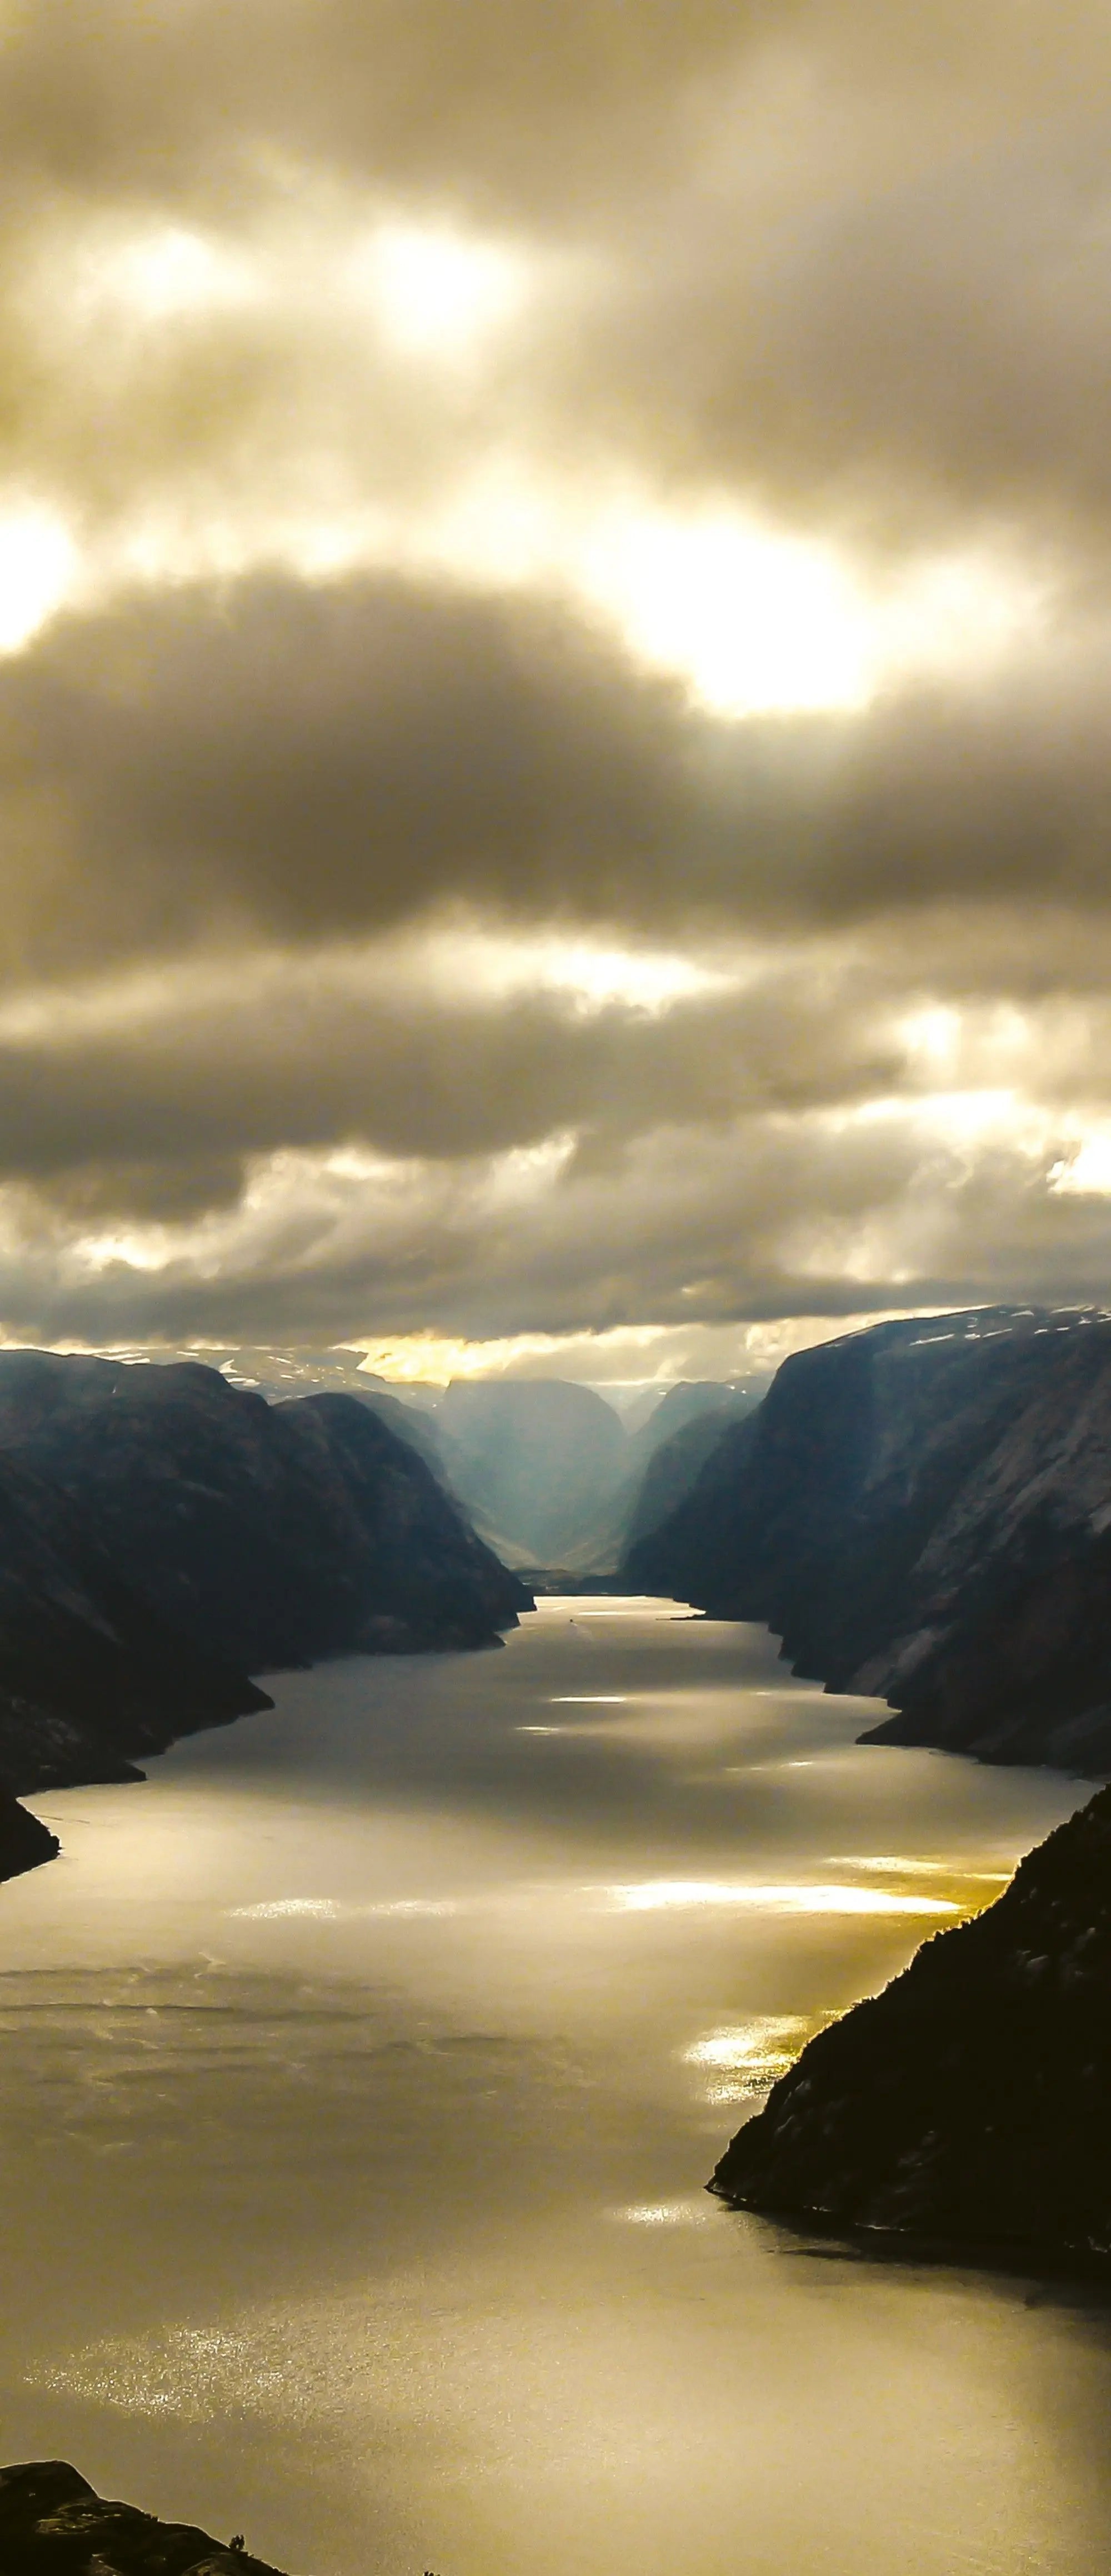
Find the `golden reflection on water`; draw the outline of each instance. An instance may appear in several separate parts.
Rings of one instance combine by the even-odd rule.
[[[702,2226],[710,2223],[711,2213],[704,2200],[676,2199],[659,2202],[636,2203],[608,2210],[605,2214],[611,2221],[627,2225],[668,2228]]]
[[[416,1918],[451,1916],[460,1910],[455,1901],[424,1898],[403,1899],[361,1904],[344,1903],[338,1900],[285,1897],[246,1906],[228,1909],[227,1920],[232,1921],[265,1921],[296,1917],[313,1919],[323,1922],[354,1922],[379,1918]]]
[[[678,1618],[668,1605],[572,1603],[527,1618],[503,1655],[354,1662],[278,1679],[278,1712],[193,1740],[153,1767],[149,1790],[108,1787],[47,1800],[64,1861],[2,1891],[0,1963],[6,2295],[0,2306],[0,2386],[11,2456],[73,2455],[104,2488],[248,2537],[261,2557],[326,2576],[438,2569],[451,2576],[806,2576],[1094,2576],[1105,2563],[1111,2353],[1100,2321],[1024,2304],[1022,2285],[808,2257],[804,2239],[728,2211],[702,2187],[737,2119],[825,2022],[899,1970],[924,1935],[991,1899],[1008,1863],[1082,1799],[1080,1786],[853,1743],[861,1708],[789,1682],[767,1637]]]
[[[613,1908],[630,1912],[723,1907],[750,1908],[761,1912],[835,1916],[886,1915],[955,1915],[962,1910],[957,1900],[861,1887],[845,1883],[753,1883],[704,1880],[652,1880],[612,1886],[605,1892]]]
[[[768,2088],[796,2060],[807,2040],[832,2017],[827,2014],[817,2015],[759,2015],[745,2024],[709,2032],[682,2052],[683,2063],[707,2071],[702,2098],[715,2105],[742,2101]]]

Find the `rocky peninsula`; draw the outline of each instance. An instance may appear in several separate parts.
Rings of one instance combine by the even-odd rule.
[[[870,1730],[868,1740],[936,1746],[994,1761],[1048,1762],[1097,1777],[1111,1769],[1111,1318],[1098,1313],[999,1308],[881,1325],[790,1357],[757,1412],[725,1429],[692,1491],[662,1525],[632,1548],[621,1573],[629,1587],[672,1593],[717,1616],[767,1623],[796,1672],[836,1690],[882,1697],[895,1713]]]
[[[812,2040],[754,2117],[734,2136],[709,2187],[735,2205],[803,2221],[1025,2260],[1111,2266],[1111,1789],[1105,1789],[1023,1861],[1006,1892],[981,1915],[926,1942],[903,1974]]]
[[[101,2499],[86,2480],[66,2462],[50,2461],[21,2464],[0,2470],[0,2563],[6,2576],[280,2576],[280,2572],[247,2551],[240,2536],[226,2544],[191,2526],[164,2522],[127,2504]]]

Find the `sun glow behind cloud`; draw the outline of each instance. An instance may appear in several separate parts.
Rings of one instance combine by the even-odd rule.
[[[479,355],[483,342],[518,316],[529,295],[529,263],[520,250],[455,230],[389,222],[378,226],[349,254],[343,270],[344,282],[357,299],[365,298],[376,321],[399,352],[441,361]]]
[[[616,514],[585,543],[578,572],[585,594],[616,620],[629,647],[654,666],[681,674],[699,703],[715,715],[735,717],[769,710],[859,709],[872,693],[867,611],[846,570],[826,548],[746,521],[734,510],[684,520],[646,510]]]
[[[98,319],[114,310],[142,324],[171,323],[187,316],[250,304],[258,295],[258,280],[249,258],[221,241],[178,226],[168,226],[90,246],[78,269],[79,291]]]
[[[76,546],[61,518],[47,508],[31,505],[20,507],[16,501],[0,512],[0,653],[17,653],[65,602],[80,568]]]

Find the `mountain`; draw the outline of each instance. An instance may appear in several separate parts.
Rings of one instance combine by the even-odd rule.
[[[671,1388],[629,1450],[640,1444],[620,1538],[619,1558],[669,1518],[692,1489],[718,1449],[730,1425],[752,1415],[764,1390],[710,1382],[689,1382]]]
[[[133,1756],[162,1750],[174,1735],[271,1705],[244,1673],[201,1642],[197,1632],[172,1628],[118,1571],[116,1558],[91,1519],[56,1485],[0,1451],[0,1779],[10,1791],[24,1792],[81,1781],[135,1778]]]
[[[19,1351],[0,1353],[0,1779],[12,1790],[134,1776],[131,1757],[163,1749],[175,1735],[272,1704],[247,1675],[338,1653],[491,1645],[530,1597],[468,1527],[422,1460],[359,1400],[339,1394],[269,1404],[198,1363],[158,1366]]]
[[[613,1572],[633,1535],[654,1524],[685,1494],[726,1421],[758,1403],[768,1381],[680,1381],[664,1389],[648,1383],[618,1404],[600,1390],[568,1380],[465,1380],[446,1387],[414,1380],[387,1380],[367,1370],[356,1351],[241,1347],[218,1354],[221,1368],[233,1384],[259,1390],[271,1400],[293,1393],[339,1390],[356,1395],[416,1449],[504,1563],[528,1567],[557,1558],[571,1571]],[[675,1442],[670,1471],[648,1481],[656,1451]],[[544,1390],[539,1396],[469,1392],[530,1387]]]
[[[562,1564],[620,1478],[626,1441],[615,1410],[590,1388],[567,1380],[504,1379],[462,1380],[449,1384],[435,1418],[437,1432],[446,1431],[454,1445],[451,1482],[468,1510],[527,1552],[528,1563]]]
[[[1051,1761],[1097,1774],[1111,1763],[1111,1320],[1101,1314],[995,1309],[879,1326],[796,1355],[782,1365],[759,1412],[728,1429],[685,1502],[629,1552],[622,1575],[631,1586],[672,1593],[718,1616],[766,1622],[796,1671],[838,1689],[885,1697],[897,1713],[869,1731],[869,1740],[935,1745],[1000,1761]]]
[[[444,1479],[465,1504],[478,1526],[519,1565],[563,1567],[585,1575],[613,1571],[623,1554],[632,1528],[663,1513],[686,1489],[728,1421],[757,1400],[756,1391],[720,1382],[681,1382],[669,1387],[630,1434],[612,1405],[592,1389],[566,1380],[463,1381],[449,1387],[429,1429],[440,1444]],[[666,1448],[670,1462],[649,1485],[657,1455]]]
[[[1111,2257],[1111,1790],[1107,1788],[1023,1861],[1008,1890],[977,1919],[929,1939],[902,1976],[814,2038],[725,2152],[709,2187],[734,2204],[792,2217],[908,2234],[916,2238],[1052,2256]]]
[[[192,2526],[167,2524],[132,2506],[102,2499],[76,2470],[60,2460],[19,2464],[0,2471],[0,2555],[5,2576],[278,2576],[278,2572],[245,2550],[241,2537],[226,2545]]]
[[[582,1525],[577,1540],[562,1560],[569,1569],[588,1574],[614,1573],[623,1561],[633,1535],[654,1526],[686,1494],[729,1421],[759,1401],[755,1391],[720,1381],[679,1381],[656,1398],[630,1431],[627,1424],[616,1477]]]
[[[559,1565],[576,1574],[613,1573],[631,1540],[673,1508],[692,1482],[726,1420],[758,1402],[766,1382],[681,1381],[663,1391],[649,1383],[617,1403],[592,1387],[565,1380],[456,1380],[449,1387],[410,1379],[387,1380],[366,1369],[357,1350],[239,1346],[207,1354],[233,1386],[277,1401],[288,1396],[340,1391],[358,1398],[418,1453],[503,1563],[519,1568]],[[647,1481],[655,1452],[675,1440],[668,1469]],[[166,1352],[165,1359],[188,1360],[192,1354]]]

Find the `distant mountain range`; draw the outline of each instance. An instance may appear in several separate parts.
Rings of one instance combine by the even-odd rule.
[[[612,1405],[589,1387],[556,1380],[469,1380],[449,1385],[434,1416],[419,1417],[441,1443],[446,1479],[478,1526],[509,1562],[533,1568],[555,1566],[588,1575],[614,1571],[634,1530],[654,1523],[689,1487],[709,1443],[756,1401],[758,1391],[715,1382],[683,1382],[668,1389],[634,1431],[628,1431]],[[702,1426],[692,1450],[683,1442],[696,1425]]]
[[[655,1530],[631,1542],[621,1574],[628,1587],[674,1594],[717,1616],[766,1622],[795,1670],[834,1689],[884,1697],[896,1713],[869,1730],[869,1740],[939,1746],[996,1761],[1046,1761],[1098,1776],[1111,1768],[1111,1319],[1099,1313],[996,1309],[881,1325],[798,1354],[782,1365],[761,1407],[725,1430],[688,1494]]]
[[[368,1406],[339,1393],[269,1403],[195,1362],[162,1367],[25,1351],[0,1353],[0,1782],[0,1874],[39,1858],[11,1807],[11,1794],[84,1781],[134,1777],[134,1757],[161,1750],[178,1734],[272,1704],[250,1675],[338,1654],[494,1645],[532,1597],[475,1534],[428,1467]]]
[[[685,1494],[721,1430],[757,1405],[769,1381],[682,1381],[661,1391],[647,1385],[626,1412],[589,1386],[562,1379],[502,1378],[456,1380],[446,1386],[377,1377],[367,1372],[356,1351],[243,1346],[210,1355],[236,1385],[257,1389],[270,1397],[335,1389],[356,1395],[416,1449],[504,1563],[528,1570],[557,1567],[582,1576],[613,1573],[632,1539],[657,1523]]]

